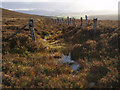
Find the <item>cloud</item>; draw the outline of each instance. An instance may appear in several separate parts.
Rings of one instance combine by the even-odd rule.
[[[36,9],[9,9],[7,10],[19,11],[25,11],[34,10]]]
[[[3,2],[74,2],[74,0],[3,0]],[[75,0],[77,1],[79,0]]]

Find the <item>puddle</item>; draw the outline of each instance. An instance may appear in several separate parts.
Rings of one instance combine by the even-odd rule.
[[[80,64],[77,63],[75,64],[70,65],[70,69],[71,67],[73,71],[74,69],[74,71],[79,69],[80,65]]]
[[[61,59],[60,57],[58,61],[58,57],[57,60],[56,62],[64,63],[68,64],[69,67],[74,71],[79,71],[80,64],[76,62],[73,60],[71,60],[71,55],[70,51],[68,56],[67,56],[62,53]],[[53,46],[55,46],[56,42],[52,42]],[[53,53],[49,54],[52,56],[55,56],[55,54]],[[45,38],[44,41],[46,41]]]
[[[74,60],[71,60],[71,56],[70,52],[68,56],[67,56],[62,53],[62,59],[61,57],[62,61],[60,62],[65,63],[70,63],[68,64],[73,63],[74,63]]]
[[[46,42],[46,39],[43,39],[44,42]]]
[[[62,59],[61,57],[62,61],[60,62],[65,63],[67,63],[70,68],[75,71],[77,71],[79,68],[80,66],[81,65],[73,60],[71,60],[71,55],[70,51],[68,56],[67,56],[62,53]]]

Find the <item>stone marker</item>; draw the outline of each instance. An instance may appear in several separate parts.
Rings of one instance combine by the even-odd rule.
[[[70,25],[72,20],[70,17]]]
[[[86,26],[88,26],[88,19],[87,15],[85,15],[86,21]]]
[[[64,24],[64,20],[63,17],[61,22],[63,23],[61,24]]]
[[[35,37],[34,30],[34,21],[35,20],[31,19],[29,21],[29,28],[31,32],[32,40],[35,41]]]
[[[54,19],[55,25],[57,21],[55,20],[57,19]]]
[[[94,39],[96,35],[97,23],[97,18],[95,19],[93,19],[93,31]]]
[[[61,25],[61,18],[59,20]]]
[[[81,16],[81,26],[80,24],[81,28],[83,24],[83,18]]]
[[[59,18],[57,18],[57,24],[59,24]]]
[[[67,23],[69,26],[69,17],[67,17]]]

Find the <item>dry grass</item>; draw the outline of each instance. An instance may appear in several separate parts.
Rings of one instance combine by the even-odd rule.
[[[21,88],[25,87],[36,88],[34,87],[41,88],[89,88],[93,87],[100,88],[106,88],[104,87],[110,88],[114,87],[115,88],[119,88],[120,78],[119,74],[120,72],[120,66],[118,58],[119,57],[118,50],[118,38],[119,29],[117,29],[117,21],[98,21],[97,34],[95,39],[93,38],[92,21],[89,21],[89,25],[86,29],[85,24],[82,29],[78,25],[77,27],[64,25],[56,25],[50,22],[49,18],[37,16],[24,14],[9,11],[3,9],[3,28],[2,32],[3,36],[3,60],[2,66],[3,72],[2,70],[3,77],[2,82],[3,80],[3,88],[14,88],[12,87]],[[73,71],[67,64],[63,64],[59,62],[57,62],[61,56],[61,53],[68,54],[69,51],[71,51],[72,59],[80,63],[80,72]],[[30,17],[35,19],[35,30],[36,42],[32,41],[29,29],[29,27],[27,27],[14,37],[8,41],[4,41],[4,40],[15,32],[24,25],[28,23]],[[46,35],[46,42],[44,42],[42,38]],[[79,25],[79,20],[77,22]]]

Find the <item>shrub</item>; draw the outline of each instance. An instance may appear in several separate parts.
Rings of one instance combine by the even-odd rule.
[[[87,41],[83,44],[76,44],[73,46],[71,52],[72,50],[72,56],[71,54],[72,58],[72,59],[77,60],[80,58],[84,59],[86,57],[94,58],[98,58],[99,56],[99,54],[96,50],[96,44],[97,46],[96,41],[90,40],[89,40]]]
[[[87,78],[88,82],[93,82],[97,83],[99,79],[100,79],[107,74],[108,70],[107,67],[105,67],[103,63],[99,61],[94,61],[90,64],[88,76]]]
[[[46,48],[43,42],[43,41],[40,40],[35,42],[32,41],[32,38],[28,37],[28,35],[20,34],[17,35],[12,38],[7,42],[3,42],[3,53],[8,52],[13,53],[17,53],[22,54],[26,51],[33,52],[40,52],[45,51],[45,47]]]

